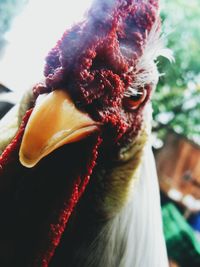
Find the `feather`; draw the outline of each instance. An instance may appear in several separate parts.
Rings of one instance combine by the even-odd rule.
[[[113,267],[117,266],[122,267],[167,267],[167,258],[165,245],[162,233],[162,225],[160,207],[159,203],[160,201],[157,177],[153,155],[149,144],[147,144],[140,169],[140,177],[135,184],[135,186],[130,199],[126,206],[112,219],[103,227],[103,229],[93,244],[86,264],[81,266],[87,267],[91,266],[95,267],[106,266]]]
[[[15,135],[18,129],[18,115],[19,105],[15,105],[0,121],[0,154],[1,154],[7,145],[8,145]]]
[[[133,77],[135,78],[133,82],[129,88],[125,93],[126,96],[132,95],[137,92],[138,88],[143,88],[146,86],[145,85],[149,84],[153,85],[154,89],[158,82],[159,76],[163,74],[159,74],[156,61],[159,56],[164,57],[170,61],[170,62],[174,62],[174,58],[172,50],[165,47],[165,40],[166,36],[162,33],[162,35],[159,30],[160,26],[160,19],[157,19],[152,28],[149,34],[147,34],[146,44],[145,44],[142,56],[141,56],[134,69],[133,67],[129,69],[129,73],[132,73]]]
[[[29,90],[25,92],[21,98],[18,97],[16,93],[5,93],[0,95],[0,101],[5,101],[13,103],[15,103],[15,105],[0,121],[0,154],[2,153],[5,148],[10,142],[14,137],[21,123],[23,117],[26,112],[32,105],[33,101],[33,97],[32,90]],[[9,97],[12,96],[11,98]]]

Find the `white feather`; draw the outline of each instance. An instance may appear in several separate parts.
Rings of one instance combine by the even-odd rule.
[[[151,149],[149,143],[145,149],[143,161],[140,172],[140,178],[135,186],[135,190],[131,201],[124,209],[119,216],[120,216],[122,221],[121,223],[125,229],[124,233],[127,239],[127,248],[125,254],[120,263],[119,267],[165,267],[168,265],[165,245],[163,237],[160,207],[160,201],[158,183],[154,161]]]
[[[159,20],[157,20],[151,30],[147,37],[145,46],[141,57],[137,63],[135,68],[130,68],[128,73],[132,73],[133,77],[134,77],[134,81],[131,85],[128,90],[125,94],[126,96],[134,94],[134,92],[138,90],[138,88],[144,88],[146,84],[147,85],[152,85],[154,89],[158,82],[159,76],[160,76],[157,67],[156,59],[160,56],[167,58],[170,62],[174,61],[173,53],[170,49],[166,48],[164,44],[165,42],[165,38],[166,38],[164,34],[160,34],[160,29],[159,31],[160,24]]]
[[[154,160],[150,145],[148,143],[145,149],[142,163],[140,167],[140,177],[134,187],[134,190],[130,199],[126,206],[117,215],[107,222],[103,229],[92,245],[87,256],[87,263],[81,266],[88,267],[117,267],[167,267],[168,263],[165,244],[163,235],[159,192],[158,183]]]
[[[15,135],[18,129],[19,123],[18,117],[19,111],[19,105],[20,104],[16,105],[0,120],[0,154],[1,154],[7,145],[8,145]]]

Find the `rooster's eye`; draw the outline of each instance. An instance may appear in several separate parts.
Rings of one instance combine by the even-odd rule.
[[[130,93],[130,94],[125,95],[124,100],[123,98],[124,106],[129,110],[136,110],[144,101],[146,97],[147,93],[147,91],[146,90],[142,88],[143,89],[135,90],[135,91]]]

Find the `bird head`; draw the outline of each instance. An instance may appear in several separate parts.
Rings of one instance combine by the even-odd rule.
[[[160,21],[158,11],[158,1],[154,0],[118,0],[100,1],[96,0],[83,21],[66,31],[53,49],[48,54],[44,71],[45,81],[36,85],[33,89],[34,99],[33,109],[26,114],[18,134],[10,145],[4,152],[1,158],[2,167],[9,162],[13,163],[13,153],[20,160],[17,164],[23,183],[27,184],[28,190],[21,192],[24,209],[28,202],[34,215],[35,205],[40,216],[29,215],[41,233],[41,228],[46,231],[48,249],[41,248],[40,259],[47,264],[52,256],[72,212],[91,178],[91,191],[95,191],[94,187],[105,188],[101,199],[105,210],[108,206],[120,208],[126,198],[124,196],[129,187],[132,173],[138,165],[146,137],[144,112],[149,101],[158,79],[158,73],[154,61],[160,53]],[[32,234],[37,236],[39,232],[35,230]],[[33,197],[37,194],[37,200]]]
[[[157,1],[95,1],[85,20],[64,33],[63,37],[50,52],[46,59],[45,74],[46,78],[44,84],[37,84],[33,90],[37,98],[35,106],[25,131],[20,151],[20,162],[27,167],[32,167],[44,157],[63,145],[81,140],[93,132],[100,132],[106,153],[111,150],[112,157],[122,148],[130,145],[137,136],[142,127],[144,106],[148,101],[158,79],[157,71],[154,63],[155,53],[149,55],[148,47],[152,33],[157,41],[160,26],[157,11]]]

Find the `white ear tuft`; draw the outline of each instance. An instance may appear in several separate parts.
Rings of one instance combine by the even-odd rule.
[[[169,49],[165,47],[165,41],[166,35],[161,33],[160,32],[159,27],[160,29],[160,21],[158,18],[157,20],[154,24],[146,40],[146,44],[144,49],[143,54],[138,64],[138,67],[143,68],[150,62],[154,62],[159,56],[162,56],[166,58],[171,62],[175,61],[174,60],[173,54],[172,50]]]
[[[146,87],[144,86],[150,83],[154,89],[156,85],[157,85],[160,74],[159,73],[157,67],[156,59],[160,56],[167,58],[170,62],[174,62],[173,52],[164,46],[166,36],[162,34],[160,34],[160,21],[158,18],[148,35],[147,34],[146,43],[141,57],[138,61],[135,67],[136,68],[130,68],[129,71],[134,77],[134,81],[129,88],[127,92],[125,92],[125,95],[131,95],[140,88]]]

